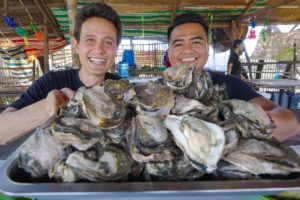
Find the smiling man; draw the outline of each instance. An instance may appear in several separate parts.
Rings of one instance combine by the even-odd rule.
[[[196,73],[201,73],[208,59],[209,55],[208,30],[208,25],[200,15],[193,13],[185,13],[176,17],[168,29],[168,42],[169,46],[168,53],[171,65],[173,66],[181,64],[187,64],[191,67],[195,65]],[[229,75],[224,75],[214,72],[210,72],[213,84],[221,85],[226,84],[227,92],[229,99],[235,99],[244,100],[254,104],[258,110],[263,115],[267,115],[266,119],[273,120],[277,127],[272,131],[273,137],[281,141],[283,141],[291,137],[300,133],[300,126],[294,114],[289,110],[281,107],[271,101],[267,100],[257,93],[246,83],[237,77]]]
[[[122,32],[121,22],[117,12],[107,5],[99,3],[95,3],[83,7],[78,13],[76,17],[74,36],[72,39],[75,45],[75,50],[79,57],[81,68],[78,70],[74,69],[54,72],[49,72],[39,79],[16,101],[0,114],[0,144],[5,144],[21,136],[46,122],[53,117],[57,113],[59,106],[67,102],[74,94],[77,89],[82,86],[87,86],[100,85],[105,79],[119,79],[119,77],[106,71],[113,65],[118,46],[121,40]]]

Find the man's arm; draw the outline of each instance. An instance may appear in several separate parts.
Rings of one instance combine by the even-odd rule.
[[[280,141],[281,142],[286,140],[289,138],[299,134],[300,136],[300,125],[296,117],[293,112],[289,110],[279,106],[271,101],[266,99],[262,97],[257,97],[252,99],[248,102],[258,104],[272,119],[276,125],[276,127],[272,132],[273,137]]]
[[[228,63],[227,70],[227,74],[231,74],[233,65],[233,63]]]
[[[65,88],[61,90],[53,90],[48,94],[46,98],[28,106],[19,110],[13,109],[15,108],[10,107],[3,111],[0,115],[0,145],[5,144],[14,140],[25,134],[48,121],[51,117],[55,116],[60,106],[64,103],[68,101],[68,99],[73,97],[74,93],[72,90]]]

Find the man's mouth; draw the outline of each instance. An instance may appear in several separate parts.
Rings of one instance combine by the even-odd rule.
[[[89,60],[91,63],[99,65],[100,64],[104,64],[106,61],[106,59],[95,58],[89,57]]]
[[[198,59],[195,57],[191,57],[189,58],[185,58],[181,59],[181,62],[184,63],[190,63],[195,61]]]

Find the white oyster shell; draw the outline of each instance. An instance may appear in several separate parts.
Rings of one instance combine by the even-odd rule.
[[[186,115],[180,116],[172,115],[168,115],[164,122],[167,128],[173,133],[174,139],[177,144],[194,167],[207,172],[211,172],[216,169],[217,162],[218,162],[222,154],[225,142],[225,137],[222,128],[215,124],[204,121],[197,118]]]

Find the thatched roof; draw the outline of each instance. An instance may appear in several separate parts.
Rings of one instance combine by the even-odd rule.
[[[161,35],[165,35],[167,27],[173,17],[183,12],[198,12],[208,19],[208,16],[213,15],[213,27],[227,27],[229,31],[233,29],[239,29],[239,26],[247,26],[250,19],[254,16],[258,24],[262,24],[265,17],[269,19],[269,24],[275,24],[300,23],[300,0],[200,0],[202,1],[194,0],[105,0],[104,2],[110,5],[117,10],[120,15],[123,22],[124,32],[124,37],[139,36],[146,36],[150,35],[154,36]],[[68,41],[69,35],[69,24],[67,4],[68,0],[1,0],[0,5],[1,18],[4,18],[4,15],[12,16],[21,27],[28,31],[29,37],[34,37],[33,33],[29,26],[30,22],[35,22],[42,31],[45,20],[48,24],[49,37],[57,37],[64,36]],[[0,37],[12,37],[17,36],[14,29],[7,26],[2,19],[0,21],[1,33]],[[93,0],[87,0],[85,1],[77,1],[77,9],[90,2],[100,2]],[[8,4],[7,9],[4,3],[5,1]]]

